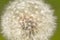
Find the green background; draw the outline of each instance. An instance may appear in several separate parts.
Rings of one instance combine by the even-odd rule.
[[[45,0],[46,2],[46,3],[50,4],[55,11],[55,14],[53,14],[57,16],[57,28],[54,34],[51,38],[51,40],[60,40],[60,0]],[[4,10],[5,5],[8,4],[9,0],[0,0],[0,20],[1,20],[2,10]],[[5,39],[0,32],[0,40],[5,40]],[[0,27],[1,29],[1,25],[0,23]],[[1,21],[0,22],[1,24]],[[1,30],[0,29],[0,31],[1,31]]]

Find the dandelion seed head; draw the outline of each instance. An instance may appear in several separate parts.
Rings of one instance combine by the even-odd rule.
[[[47,6],[44,2],[36,0],[23,0],[25,1],[21,0],[15,0],[15,1],[10,3],[10,6],[9,4],[4,13],[4,15],[2,15],[1,20],[2,18],[1,22],[2,28],[2,32],[5,37],[7,37],[7,40],[48,40],[53,33],[53,31],[56,27],[55,19],[56,19],[54,15],[53,17],[53,12],[48,5]]]

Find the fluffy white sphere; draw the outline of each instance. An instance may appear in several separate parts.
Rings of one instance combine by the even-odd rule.
[[[51,36],[53,34],[54,30],[56,27],[55,19],[57,18],[52,14],[54,13],[52,9],[49,7],[51,6],[49,6],[41,0],[42,1],[36,0],[16,0],[12,2],[8,5],[8,8],[7,6],[4,13],[1,17],[1,19],[2,31],[3,35],[9,40],[48,40]]]

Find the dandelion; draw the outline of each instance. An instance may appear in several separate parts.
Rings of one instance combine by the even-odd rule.
[[[8,39],[6,40],[49,40],[49,39],[52,35],[56,27],[55,19],[57,18],[52,14],[54,13],[52,9],[51,10],[50,6],[45,3],[41,0],[16,0],[12,2],[11,1],[10,6],[9,4],[7,8],[6,6],[6,8],[3,15],[2,14],[1,19],[2,31],[3,35]]]

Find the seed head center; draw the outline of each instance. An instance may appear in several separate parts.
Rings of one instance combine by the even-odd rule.
[[[27,30],[30,31],[34,29],[36,25],[36,22],[35,22],[33,17],[31,16],[24,15],[22,18],[21,16],[20,23],[23,30]]]

